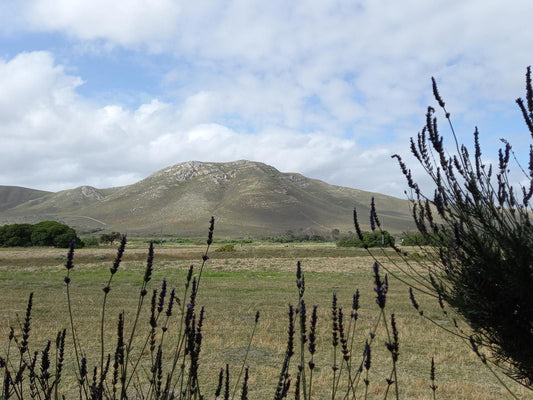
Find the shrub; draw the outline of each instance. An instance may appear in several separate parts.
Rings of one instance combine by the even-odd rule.
[[[100,243],[104,244],[108,244],[112,245],[115,241],[120,240],[122,236],[121,233],[117,232],[113,232],[109,233],[103,233],[100,237]]]
[[[97,237],[92,236],[90,237],[84,238],[83,241],[85,244],[85,246],[96,247],[99,245],[99,241]]]
[[[400,156],[395,155],[411,191],[412,214],[420,234],[426,242],[435,245],[434,249],[428,248],[421,266],[426,269],[427,275],[411,274],[419,289],[432,292],[455,308],[469,324],[472,330],[469,340],[473,350],[485,365],[489,360],[501,368],[509,376],[533,390],[533,266],[533,225],[531,219],[533,188],[533,145],[529,151],[529,164],[526,171],[517,163],[525,184],[515,187],[511,182],[511,160],[517,159],[509,143],[502,139],[504,146],[499,150],[497,167],[485,163],[482,158],[477,127],[473,136],[473,151],[459,144],[448,112],[433,79],[433,93],[450,126],[457,153],[451,155],[445,147],[444,138],[439,134],[434,107],[428,107],[425,126],[416,139],[411,139],[411,151],[435,185],[435,191],[430,195],[424,194]],[[533,90],[531,82],[531,69],[528,67],[526,77],[526,103],[520,98],[517,102],[532,136],[533,132]],[[373,202],[370,216],[374,225],[380,227]]]
[[[235,252],[236,250],[234,245],[232,244],[226,244],[220,247],[215,250],[217,252]]]
[[[336,242],[337,247],[353,247],[364,248],[385,247],[389,247],[395,245],[395,239],[390,233],[386,231],[380,232],[368,232],[362,233],[362,237],[358,237],[354,235],[346,236],[343,237]]]

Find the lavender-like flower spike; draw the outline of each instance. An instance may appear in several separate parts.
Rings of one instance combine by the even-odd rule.
[[[67,260],[65,264],[65,268],[68,270],[74,268],[73,260],[75,247],[76,247],[76,240],[74,239],[72,239],[69,246],[69,250],[67,256]]]
[[[371,348],[367,340],[365,344],[364,357],[365,357],[364,366],[367,371],[370,369],[371,365]]]
[[[218,383],[217,388],[215,392],[215,398],[218,398],[220,395],[222,388],[223,381],[224,375],[224,368],[221,368],[219,372]]]
[[[196,298],[198,287],[197,280],[195,276],[192,281],[192,286],[190,296],[190,303],[193,308],[194,308],[196,300]]]
[[[288,339],[287,348],[287,357],[290,358],[294,353],[294,336],[295,332],[294,321],[294,310],[293,306],[289,303],[289,310],[288,314],[289,318]]]
[[[434,393],[437,389],[438,387],[439,386],[435,385],[435,369],[434,358],[432,357],[431,362],[430,377],[431,383],[430,388]]]
[[[87,366],[87,360],[84,356],[81,360],[80,365],[79,383],[83,386],[84,383],[88,373]]]
[[[317,318],[318,320],[317,313],[317,306],[315,305],[314,304],[313,309],[310,321],[310,329],[309,338],[308,336],[309,341],[308,348],[311,355],[315,354],[316,350],[316,332]],[[310,364],[309,364],[309,365],[311,369],[315,366]]]
[[[241,400],[247,400],[248,398],[248,389],[249,371],[249,367],[248,365],[245,369],[245,373],[241,395]]]
[[[74,268],[75,264],[74,266],[73,262],[76,240],[74,239],[70,242],[69,249],[67,256],[67,260],[65,264],[65,268],[67,269],[67,276],[65,276],[64,280],[67,285],[72,281],[68,275],[70,270]]]
[[[443,108],[445,107],[445,103],[442,99],[438,91],[438,89],[435,78],[433,77],[432,76],[432,81],[433,93],[435,98],[439,104],[439,106]]]
[[[112,267],[110,269],[111,274],[115,274],[117,271],[121,262],[122,257],[124,252],[127,240],[126,239],[126,235],[122,235],[121,243],[118,248],[117,250],[117,254]]]
[[[344,328],[344,321],[343,323],[344,315],[342,309],[343,308],[339,308],[338,313],[338,320],[339,332],[340,340],[342,348],[343,357],[345,361],[348,361],[351,355],[347,343],[347,339]]]
[[[147,283],[151,280],[151,276],[153,271],[154,248],[153,242],[150,242],[148,254],[147,259],[147,264],[143,281]]]
[[[351,318],[353,318],[356,322],[358,318],[358,311],[360,307],[359,302],[360,295],[359,290],[360,289],[356,289],[356,291],[353,296],[352,305]]]
[[[155,328],[157,326],[157,322],[155,312],[156,308],[157,290],[154,289],[152,294],[150,312],[150,324],[152,328]]]
[[[333,293],[332,308],[332,344],[335,348],[338,344],[338,330],[339,332],[338,319],[337,298],[336,293]]]
[[[213,215],[210,220],[210,224],[208,233],[208,237],[207,244],[210,245],[212,244],[213,240],[214,225],[215,221]]]
[[[306,307],[305,302],[303,299],[300,301],[300,305],[298,311],[298,312],[300,316],[300,324],[301,338],[300,336],[301,343],[306,343],[307,341],[306,330],[307,332],[306,323]]]
[[[194,266],[191,264],[188,271],[186,279],[185,288],[187,289],[189,287],[193,274]]]
[[[374,199],[372,196],[370,215],[370,227],[372,231],[375,231],[376,227],[374,215],[375,215]]]
[[[301,266],[301,262],[299,261],[297,262],[296,283],[299,293],[299,297],[302,298],[304,294],[305,290],[305,280],[303,272]]]
[[[23,355],[27,350],[28,342],[30,334],[31,327],[30,326],[31,317],[31,313],[33,302],[33,292],[31,292],[29,296],[28,304],[26,310],[26,315],[24,321],[22,332],[22,340],[20,350],[20,354]]]
[[[353,296],[352,308],[353,309],[351,310],[358,311],[359,307],[359,300],[360,296],[359,289],[356,289],[356,291]]]
[[[41,372],[41,380],[46,381],[48,381],[51,375],[49,370],[50,366],[50,359],[49,354],[50,352],[51,342],[52,341],[48,340],[44,350],[42,351],[41,360],[41,364],[40,368]]]
[[[370,219],[371,229],[373,232],[376,228],[376,226],[381,229],[381,224],[378,217],[375,206],[375,202],[374,197],[371,198],[371,202]]]
[[[229,366],[230,365],[226,364],[225,373],[225,387],[224,400],[229,399],[230,393],[230,387]]]
[[[395,316],[394,314],[391,314],[391,325],[393,337],[393,339],[392,343],[385,342],[385,344],[387,348],[391,353],[394,362],[398,361],[399,353],[399,344],[398,333],[396,325]]]
[[[123,365],[124,361],[124,349],[125,345],[124,340],[124,323],[123,314],[121,313],[120,312],[119,317],[117,329],[117,343],[115,355],[115,360],[118,366],[119,365]]]
[[[300,385],[301,387],[301,374],[302,366],[300,365],[298,365],[298,370],[294,387],[295,387],[294,392],[294,400],[301,400]]]
[[[359,224],[358,220],[357,213],[356,209],[354,207],[353,214],[354,224],[357,236],[358,236],[359,240],[363,241],[363,237]]]
[[[423,315],[423,309],[422,311],[419,307],[419,305],[415,298],[414,293],[412,288],[410,286],[409,290],[409,294],[411,302],[414,308],[418,311],[420,315]]]
[[[169,317],[172,315],[172,311],[174,303],[176,299],[175,292],[175,288],[172,288],[170,296],[169,301],[166,312],[166,316]]]
[[[381,309],[385,309],[386,300],[387,284],[386,279],[382,281],[379,272],[379,266],[376,261],[373,266],[374,275],[376,280],[374,281],[375,285],[374,291],[376,292],[376,302]]]
[[[166,296],[167,290],[167,288],[166,279],[163,279],[161,286],[161,291],[159,295],[158,303],[158,307],[157,309],[158,313],[161,313],[163,310],[164,304],[164,300]]]

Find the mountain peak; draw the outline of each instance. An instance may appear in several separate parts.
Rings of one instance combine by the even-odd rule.
[[[407,201],[354,189],[336,186],[295,173],[282,173],[275,168],[263,163],[243,160],[223,163],[192,161],[180,163],[163,169],[134,184],[112,189],[98,189],[88,186],[56,193],[47,193],[33,201],[11,204],[0,213],[0,221],[4,223],[32,222],[44,219],[54,219],[70,224],[82,234],[103,228],[139,236],[167,235],[174,236],[201,236],[205,234],[205,224],[213,214],[217,220],[217,232],[219,236],[234,237],[254,236],[259,237],[280,235],[287,230],[326,233],[335,228],[345,232],[353,230],[352,221],[353,208],[357,207],[361,215],[368,213],[371,197],[379,198],[379,206],[382,222],[386,230],[397,232],[408,230],[412,223]],[[104,222],[98,225],[92,221]]]

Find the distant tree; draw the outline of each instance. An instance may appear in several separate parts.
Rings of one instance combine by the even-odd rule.
[[[109,233],[105,233],[100,236],[100,243],[104,244],[108,244],[112,245],[116,241],[120,240],[122,237],[121,233],[117,232],[113,232]]]
[[[341,237],[337,243],[337,247],[354,247],[363,248],[386,247],[390,247],[394,245],[395,241],[394,237],[387,231],[377,231],[373,232],[365,232],[361,234],[361,238],[354,235]]]
[[[5,225],[0,227],[0,246],[6,247],[21,246],[40,246],[69,247],[71,241],[76,240],[78,248],[83,247],[83,242],[77,236],[75,230],[68,226],[55,221],[44,221],[34,225],[28,224],[17,224]]]
[[[33,246],[47,246],[62,247],[64,248],[69,247],[71,241],[76,240],[76,245],[78,248],[83,246],[83,242],[78,238],[75,230],[67,225],[54,221],[42,221],[32,226],[31,241]]]
[[[32,245],[31,237],[33,228],[33,225],[29,224],[11,224],[11,225],[0,226],[0,246],[11,247],[27,247]]]
[[[438,244],[438,236],[434,234],[429,235],[425,235],[421,233],[417,232],[418,233],[412,233],[404,235],[401,240],[401,245],[406,246],[426,246],[430,245],[432,246]]]
[[[337,241],[338,240],[340,236],[340,232],[339,229],[335,228],[331,230],[331,238],[335,241]]]

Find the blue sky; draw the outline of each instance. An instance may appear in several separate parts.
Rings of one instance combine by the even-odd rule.
[[[409,161],[409,139],[422,128],[427,105],[435,105],[431,91],[431,75],[436,78],[461,140],[470,144],[475,125],[479,127],[484,153],[489,161],[496,157],[500,136],[508,139],[521,158],[531,141],[514,100],[524,94],[525,67],[533,63],[533,26],[530,22],[533,6],[532,1],[442,1],[394,0],[338,1],[310,0],[302,2],[239,0],[214,1],[144,0],[27,0],[18,2],[0,1],[0,183],[55,191],[87,185],[103,188],[133,183],[167,166],[190,160],[223,162],[244,159],[265,162],[284,172],[296,172],[331,183],[403,197],[405,182],[391,154],[398,153],[405,157],[421,183],[426,179],[414,161]],[[441,133],[448,132],[442,120]]]

